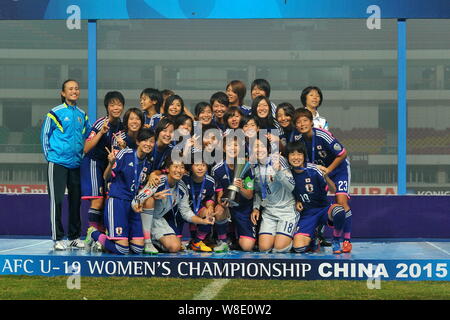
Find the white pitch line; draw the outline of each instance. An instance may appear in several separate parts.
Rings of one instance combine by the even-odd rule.
[[[46,242],[52,241],[50,240],[44,240],[46,241],[41,241],[41,242],[29,245],[13,248],[4,250],[0,250],[0,253],[2,253],[16,250],[35,246],[45,243]]]
[[[426,243],[443,252],[450,256],[450,253],[442,248],[441,248],[438,246],[432,243],[427,241]]]
[[[200,293],[195,296],[194,296],[193,300],[211,300],[215,298],[220,291],[230,280],[231,279],[216,279],[210,284],[204,288],[203,289]]]

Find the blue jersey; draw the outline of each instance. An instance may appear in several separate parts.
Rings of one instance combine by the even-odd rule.
[[[327,184],[325,179],[321,171],[313,164],[307,164],[307,167],[301,173],[297,173],[293,169],[292,172],[295,182],[295,187],[293,191],[294,196],[297,201],[301,201],[304,209],[302,214],[306,213],[308,209],[327,207],[330,203],[327,197]]]
[[[113,138],[116,133],[123,129],[122,123],[119,119],[116,123],[108,123],[109,128],[108,132],[102,135],[102,136],[98,142],[85,156],[91,159],[102,162],[106,164],[107,160],[108,154],[105,148],[106,146],[109,150],[113,144]],[[102,117],[97,120],[93,125],[89,134],[87,141],[91,139],[100,132],[101,129],[108,117]]]
[[[250,106],[242,105],[240,106],[239,107],[241,111],[242,111],[244,115],[249,116],[251,115],[251,112],[252,108]]]
[[[152,151],[149,155],[150,165],[150,173],[155,170],[160,170],[164,168],[165,167],[165,163],[168,157],[170,157],[173,147],[172,143],[166,146],[165,146],[163,150],[159,152],[158,147],[156,143],[155,144]]]
[[[162,114],[156,113],[158,114],[154,114],[150,119],[148,123],[149,124],[151,129],[154,130],[155,130],[157,125],[162,118],[163,117]]]
[[[216,118],[217,117],[213,117],[212,121],[211,122],[212,125],[216,127],[216,128],[221,130],[222,133],[226,131],[226,125],[224,124],[219,123]]]
[[[313,134],[311,139],[307,138],[304,134],[300,136],[300,140],[304,142],[307,150],[308,156],[308,162],[320,165],[327,167],[339,156],[345,152],[344,146],[334,137],[328,131],[316,128],[313,128]],[[348,170],[349,163],[347,159],[345,159],[334,169],[332,173],[330,173],[330,177],[334,176],[337,172],[344,171]]]
[[[122,139],[126,143],[126,147],[130,148],[131,149],[136,150],[137,148],[136,140],[128,135],[126,132],[122,131],[120,131],[117,135],[113,137],[112,142],[112,148],[117,151],[117,152],[121,150],[121,148],[118,143],[116,136],[117,136]]]
[[[232,182],[234,175],[234,171],[223,161],[214,166],[211,171],[211,174],[214,179],[216,183],[216,192],[224,191],[225,196],[227,192],[227,188],[232,184]],[[243,211],[252,210],[253,206],[253,199],[248,199],[244,197],[237,193],[235,201],[240,205],[231,208],[234,210],[239,211]],[[244,187],[247,189],[253,189],[253,181],[254,177],[250,169],[242,179],[244,183]]]
[[[116,161],[112,169],[112,175],[111,184],[109,190],[109,196],[125,200],[133,200],[138,191],[139,186],[144,182],[149,169],[149,163],[145,156],[143,160],[137,157],[136,151],[129,148],[125,148],[118,153],[116,157]]]
[[[282,128],[282,133],[280,136],[280,140],[285,146],[290,142],[291,142],[295,141],[295,137],[297,133],[298,134],[295,128]]]
[[[143,111],[144,119],[143,127],[145,125],[150,125],[151,117],[150,115],[149,117],[146,111]]]
[[[195,214],[198,214],[198,211],[203,207],[205,207],[207,202],[212,201],[214,202],[215,190],[215,181],[210,175],[206,174],[204,177],[204,183],[203,181],[199,183],[193,181],[192,176],[185,175],[182,179],[186,186],[189,198],[189,203],[190,207]],[[201,192],[201,196],[199,196]]]

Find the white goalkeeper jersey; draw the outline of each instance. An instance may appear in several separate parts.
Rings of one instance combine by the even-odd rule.
[[[261,210],[263,215],[267,215],[279,219],[284,219],[288,220],[296,216],[295,207],[295,200],[292,192],[295,187],[295,182],[289,166],[285,158],[280,156],[280,170],[276,171],[272,164],[274,159],[270,156],[267,164],[258,164],[252,168],[255,178],[255,191],[253,208]]]

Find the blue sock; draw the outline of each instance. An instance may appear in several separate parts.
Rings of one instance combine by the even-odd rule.
[[[104,245],[106,249],[112,253],[116,254],[125,255],[129,254],[129,247],[120,245],[113,241],[108,239],[107,238]]]
[[[215,224],[218,237],[219,240],[226,241],[227,239],[228,226],[228,222],[227,220],[224,220],[220,221],[215,223]]]
[[[340,231],[343,229],[345,222],[346,213],[343,207],[341,206],[336,206],[332,208],[333,225],[336,231]]]
[[[138,244],[131,243],[130,246],[131,251],[136,254],[142,254],[144,249],[144,246],[136,245]]]
[[[92,231],[91,237],[96,241],[100,242],[108,251],[112,253],[117,254],[125,255],[129,253],[129,247],[127,246],[122,246],[118,244],[114,241],[108,239],[106,235],[98,231],[94,231],[93,233]]]

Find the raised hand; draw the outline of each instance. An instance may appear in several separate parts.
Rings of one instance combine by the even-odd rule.
[[[116,160],[116,156],[114,150],[113,151],[112,147],[110,151],[105,145],[105,148],[108,154],[107,159],[108,157],[108,161],[110,164],[114,164]]]
[[[126,145],[127,147],[125,140],[121,138],[121,134],[122,133],[118,132],[114,134],[113,135],[116,141],[118,146],[122,149],[126,148]]]
[[[165,190],[155,193],[153,196],[155,199],[160,200],[164,199],[170,196],[171,194],[171,190],[169,189],[165,189]]]
[[[281,169],[280,158],[280,153],[277,153],[273,154],[271,158],[272,158],[272,166],[275,171],[279,171]]]
[[[153,188],[154,187],[158,186],[160,182],[160,175],[159,177],[156,173],[152,172],[149,176],[148,181],[148,185]]]
[[[100,130],[100,133],[104,134],[108,132],[109,130],[109,118],[106,118]]]

